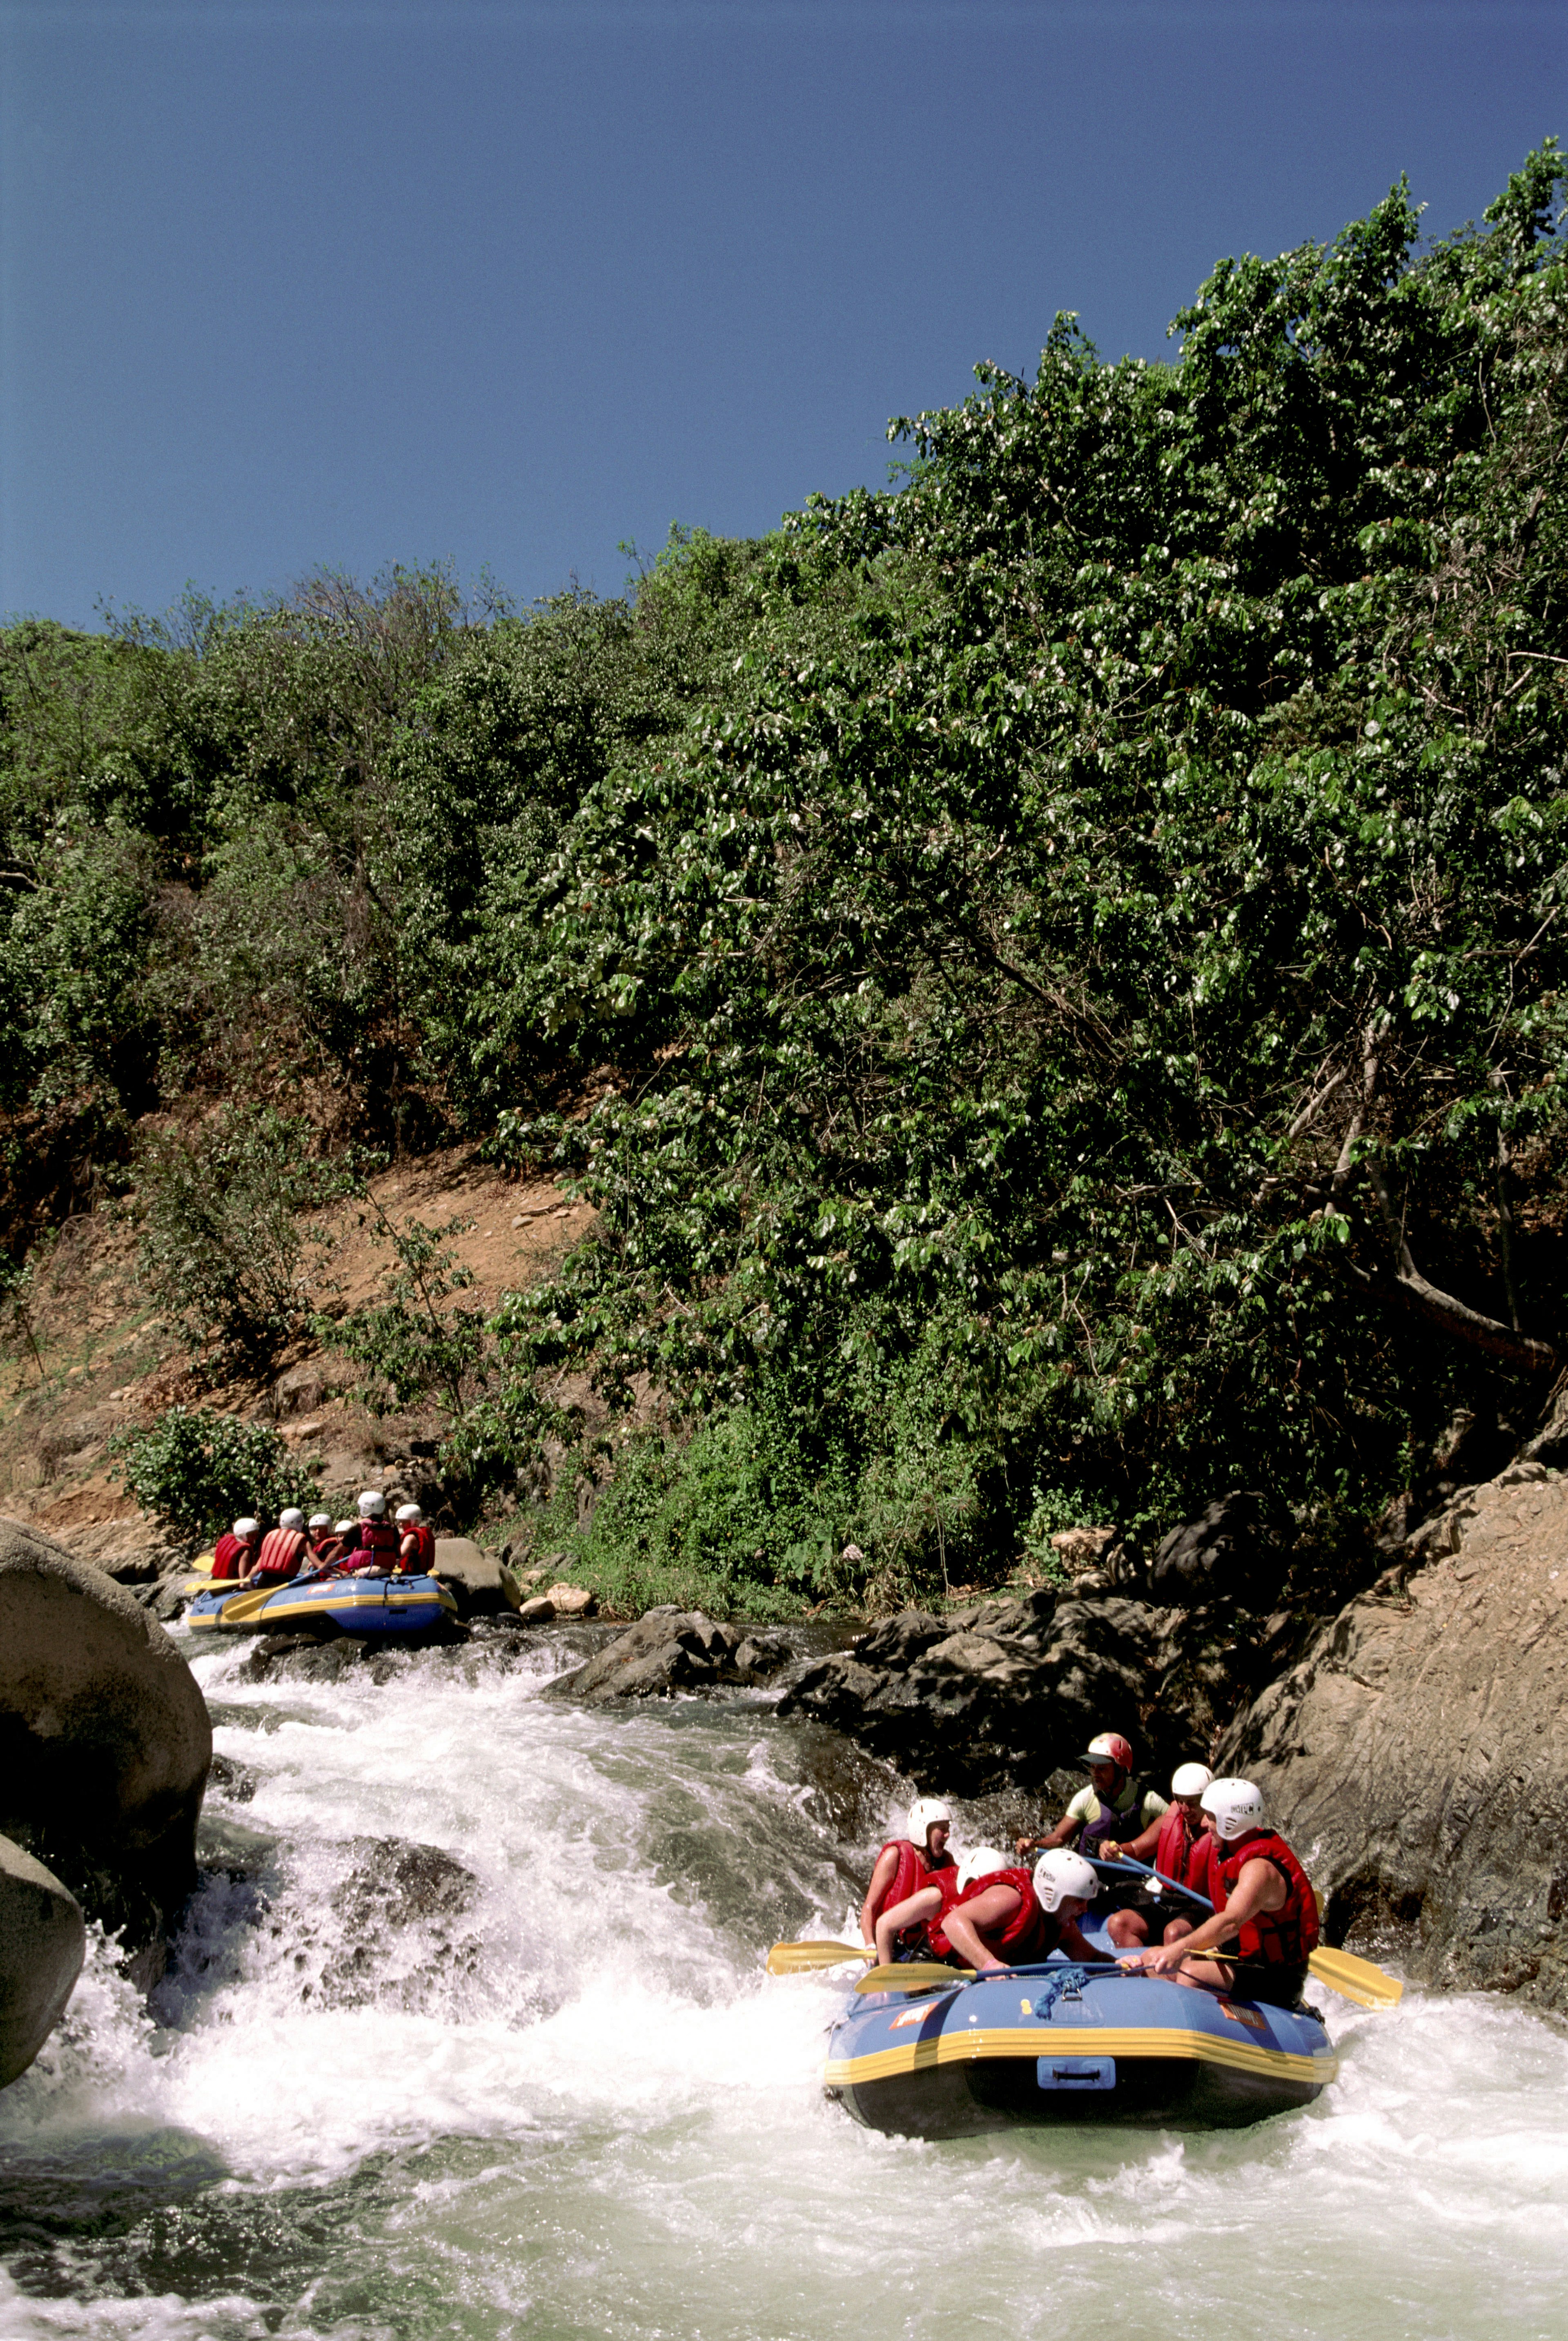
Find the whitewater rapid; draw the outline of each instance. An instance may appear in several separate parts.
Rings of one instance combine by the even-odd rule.
[[[954,2341],[1083,2330],[1348,2341],[1558,2341],[1568,2326],[1568,2035],[1498,1999],[1408,1997],[1392,2017],[1331,2005],[1343,2077],[1314,2107],[1244,2132],[1184,2136],[1074,2129],[930,2146],[869,2136],[819,2095],[824,2034],[843,1985],[761,1976],[764,1945],[807,1924],[835,1929],[900,1795],[892,1778],[754,1698],[590,1711],[538,1695],[566,1653],[554,1637],[520,1647],[498,1632],[467,1652],[426,1651],[336,1680],[245,1680],[243,1648],[196,1655],[227,1777],[208,1797],[205,1881],[149,2012],[99,1943],[63,2028],[30,2073],[0,2097],[0,2333],[8,2341],[240,2341],[240,2336],[654,2341]]]

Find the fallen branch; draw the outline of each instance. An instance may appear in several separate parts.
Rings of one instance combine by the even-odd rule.
[[[1517,1331],[1480,1312],[1431,1283],[1415,1266],[1402,1224],[1397,1220],[1381,1162],[1372,1157],[1364,1165],[1398,1263],[1394,1290],[1403,1303],[1449,1334],[1514,1367],[1532,1373],[1555,1372],[1560,1361],[1552,1345]]]

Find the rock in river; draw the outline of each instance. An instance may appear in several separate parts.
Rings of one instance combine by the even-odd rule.
[[[510,1607],[501,1560],[468,1538],[435,1538],[434,1575],[454,1590],[462,1618],[498,1614]]]
[[[809,1669],[780,1701],[780,1715],[802,1715],[840,1730],[933,1790],[969,1796],[1015,1787],[1040,1787],[1060,1768],[1074,1767],[1094,1732],[1118,1728],[1132,1738],[1146,1778],[1203,1749],[1214,1728],[1263,1678],[1267,1640],[1246,1622],[1115,1598],[1064,1599],[1043,1589],[1024,1598],[998,1598],[943,1617],[911,1609],[874,1628],[847,1652],[833,1654]]]
[[[64,2010],[83,1965],[86,1936],[82,1912],[75,1898],[47,1868],[5,1838],[0,1836],[0,2088],[27,2069]]]
[[[49,1864],[88,1911],[109,1929],[124,1928],[128,1949],[147,1954],[140,1970],[148,1981],[160,1967],[164,1928],[195,1881],[195,1832],[212,1751],[211,1728],[202,1694],[177,1648],[128,1591],[34,1529],[0,1519],[0,1828]]]
[[[754,1685],[765,1679],[784,1664],[789,1653],[781,1641],[763,1630],[730,1625],[669,1605],[651,1610],[572,1675],[557,1679],[549,1689],[599,1702],[614,1698],[667,1695],[678,1690]]]
[[[1273,1609],[1280,1598],[1290,1560],[1289,1546],[1270,1517],[1267,1497],[1255,1491],[1237,1491],[1215,1499],[1199,1517],[1173,1529],[1159,1544],[1149,1565],[1147,1590],[1154,1603],[1199,1607],[1220,1599],[1238,1604],[1259,1615]]]
[[[1323,1627],[1297,1667],[1264,1691],[1224,1740],[1218,1761],[1259,1779],[1273,1818],[1295,1844],[1327,1901],[1328,1934],[1338,1942],[1358,1923],[1405,1927],[1407,1963],[1423,1980],[1523,1990],[1544,2005],[1568,2009],[1568,1484],[1529,1461],[1464,1494],[1416,1543],[1417,1557],[1438,1547],[1435,1557],[1403,1581],[1396,1570]]]

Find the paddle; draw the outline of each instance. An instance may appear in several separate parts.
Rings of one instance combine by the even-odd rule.
[[[941,1986],[965,1983],[974,1979],[975,1970],[954,1967],[940,1962],[925,1963],[912,1961],[871,1967],[867,1974],[857,1980],[854,1988],[857,1993],[920,1991]]]
[[[871,1959],[874,1955],[864,1948],[831,1941],[811,1940],[776,1943],[769,1949],[765,1963],[766,1973],[779,1975],[804,1972],[842,1965],[848,1961]]]
[[[948,1983],[979,1980],[994,1982],[1012,1977],[1050,1978],[1084,1976],[1091,1972],[1110,1974],[1120,1969],[1118,1957],[1074,1962],[1050,1960],[1021,1963],[987,1970],[981,1976],[974,1969],[954,1967],[943,1963],[909,1962],[874,1967],[854,1986],[857,1993],[924,1989]]]
[[[1397,2006],[1403,1996],[1403,1983],[1372,1962],[1344,1951],[1320,1948],[1310,1954],[1308,1971],[1339,1995],[1368,2007],[1384,2009]],[[1202,1908],[1213,1912],[1213,1906],[1206,1898],[1127,1856],[1119,1864],[1104,1863],[1105,1868],[1123,1867],[1157,1879]]]
[[[1372,1962],[1346,1951],[1320,1948],[1310,1956],[1308,1971],[1338,1994],[1370,2008],[1387,2009],[1397,2006],[1403,1996],[1404,1984]]]
[[[247,1622],[258,1614],[274,1593],[279,1589],[278,1586],[270,1584],[254,1590],[239,1592],[225,1603],[219,1614],[221,1622],[225,1625]]]
[[[225,1626],[247,1623],[259,1615],[271,1597],[287,1586],[303,1584],[327,1572],[315,1569],[301,1572],[292,1579],[284,1579],[247,1590],[242,1590],[225,1603],[219,1614],[221,1622]]]

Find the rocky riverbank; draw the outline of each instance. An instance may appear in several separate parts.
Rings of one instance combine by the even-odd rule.
[[[1111,1727],[1128,1733],[1151,1779],[1193,1755],[1259,1778],[1274,1820],[1299,1847],[1325,1900],[1328,1939],[1387,1947],[1426,1982],[1509,1990],[1554,2008],[1568,2002],[1568,1480],[1534,1455],[1449,1497],[1404,1540],[1376,1585],[1323,1620],[1240,1607],[1235,1591],[1279,1592],[1277,1569],[1249,1568],[1233,1538],[1216,1552],[1218,1509],[1167,1542],[1147,1581],[1187,1596],[1185,1603],[1144,1601],[1100,1590],[995,1599],[942,1615],[912,1609],[874,1626],[844,1649],[758,1656],[769,1638],[674,1610],[652,1613],[555,1685],[559,1695],[604,1699],[775,1682],[779,1712],[841,1734],[924,1788],[970,1799],[1059,1793],[1091,1734]]]
[[[1409,1969],[1427,1982],[1513,1990],[1549,2007],[1568,2009],[1568,1483],[1530,1460],[1460,1496],[1421,1532],[1405,1561],[1322,1629],[1299,1663],[1264,1690],[1221,1738],[1218,1759],[1255,1777],[1326,1894],[1330,1939],[1394,1934]]]

